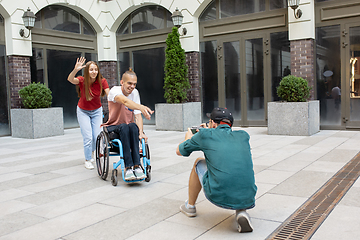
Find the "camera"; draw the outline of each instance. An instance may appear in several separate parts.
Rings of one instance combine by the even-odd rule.
[[[200,126],[194,126],[190,128],[192,133],[193,134],[197,133],[197,130],[204,127]]]

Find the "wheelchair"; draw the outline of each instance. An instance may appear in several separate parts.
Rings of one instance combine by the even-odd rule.
[[[111,182],[113,186],[117,186],[118,181],[117,177],[118,173],[117,169],[120,165],[122,173],[122,177],[125,182],[137,182],[144,181],[149,182],[151,179],[150,153],[148,144],[146,143],[144,139],[140,139],[141,146],[139,149],[140,161],[142,157],[142,163],[141,167],[144,171],[145,175],[145,179],[125,180],[125,166],[123,154],[122,144],[120,139],[110,139],[110,135],[105,126],[98,136],[96,142],[96,161],[97,171],[100,178],[106,180],[108,175],[109,169],[109,156],[119,156],[120,158],[118,162],[113,162],[113,168],[111,176]]]

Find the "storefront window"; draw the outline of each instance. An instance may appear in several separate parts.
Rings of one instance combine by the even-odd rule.
[[[155,109],[155,103],[165,103],[163,86],[164,82],[164,72],[165,54],[165,50],[164,46],[159,48],[155,48],[135,51],[133,51],[133,61],[134,71],[136,72],[138,80],[137,88],[140,94],[141,102],[153,110]],[[150,121],[145,119],[144,122],[146,124],[155,124],[156,112],[154,117],[152,117]]]
[[[6,56],[5,49],[5,45],[0,45],[0,136],[7,135],[11,134],[10,133],[9,123],[8,112],[8,96],[7,92],[6,75],[6,67],[5,60]]]
[[[32,55],[30,58],[31,77],[31,81],[33,82],[37,82],[44,83],[44,66],[43,49],[37,48],[33,48],[32,51]]]
[[[208,119],[205,114],[211,112],[214,107],[218,107],[218,79],[217,56],[217,41],[209,41],[205,42],[200,42],[200,66],[201,72],[202,92],[203,114],[203,119]]]
[[[320,102],[320,125],[341,125],[341,70],[340,45],[340,25],[330,26],[316,28],[316,63],[317,97]]]
[[[6,71],[6,49],[4,41],[5,40],[2,36],[6,35],[5,34],[4,25],[4,20],[2,16],[0,14],[0,136],[7,135],[11,134],[10,133],[9,119],[8,112],[9,111],[8,104],[8,94],[7,90]]]
[[[290,47],[290,42],[288,39],[288,32],[281,32],[277,33],[271,33],[270,35],[271,43],[270,41],[271,47],[271,94],[272,92],[271,101],[278,101],[281,99],[277,95],[277,88],[282,78],[290,74],[291,74],[290,68],[291,64]]]

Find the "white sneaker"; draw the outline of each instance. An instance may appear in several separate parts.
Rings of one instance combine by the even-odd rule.
[[[131,181],[136,179],[136,175],[135,177],[133,170],[130,168],[128,169],[127,169],[125,173],[124,178],[126,181]]]
[[[93,158],[89,160],[91,163],[94,163],[95,161]]]
[[[236,220],[238,224],[238,230],[240,233],[247,232],[252,232],[253,230],[253,228],[251,224],[249,216],[245,210],[241,210],[243,211],[237,211],[236,216]]]
[[[136,167],[134,170],[134,173],[136,177],[136,179],[144,179],[146,176],[143,171],[140,167]]]
[[[86,159],[85,164],[85,168],[89,169],[90,170],[94,169],[94,166],[91,161],[87,161]]]

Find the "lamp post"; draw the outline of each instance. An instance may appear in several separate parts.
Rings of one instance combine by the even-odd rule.
[[[171,17],[174,25],[175,26],[178,28],[180,28],[182,24],[183,19],[183,15],[181,13],[178,9],[177,7],[176,9],[172,15]],[[183,28],[183,35],[186,35],[187,31],[187,29],[185,28]]]
[[[28,37],[30,36],[30,32],[33,27],[34,27],[35,23],[36,16],[35,15],[30,9],[29,7],[26,12],[24,12],[23,16],[22,16],[24,24],[24,25],[29,31],[27,36],[25,36],[25,31],[24,29],[20,29],[19,33],[21,37],[29,38]]]
[[[288,4],[290,8],[291,7],[293,9],[295,18],[298,19],[302,16],[302,12],[301,9],[297,9],[299,6],[300,0],[288,0]]]

